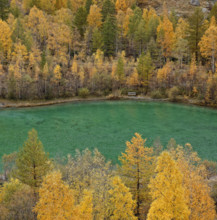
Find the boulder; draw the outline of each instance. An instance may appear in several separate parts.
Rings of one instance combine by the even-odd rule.
[[[199,6],[200,4],[199,0],[190,0],[190,4],[194,6]]]

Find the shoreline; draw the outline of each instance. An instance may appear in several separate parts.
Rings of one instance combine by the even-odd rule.
[[[201,101],[193,99],[181,99],[173,100],[173,101],[168,98],[160,99],[154,99],[148,96],[128,96],[112,97],[107,96],[103,97],[94,97],[82,98],[78,97],[68,98],[64,98],[48,100],[28,100],[22,101],[24,100],[16,100],[0,99],[0,109],[19,108],[26,108],[35,107],[48,106],[61,104],[78,102],[99,101],[109,101],[128,100],[136,100],[163,102],[175,103],[182,104],[197,106],[212,108],[217,109],[217,106],[211,105],[206,105],[201,102]]]

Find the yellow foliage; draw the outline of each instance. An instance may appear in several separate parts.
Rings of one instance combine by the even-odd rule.
[[[78,71],[78,66],[76,58],[76,55],[73,60],[72,67],[71,69],[73,74],[77,73]]]
[[[130,17],[133,13],[132,9],[128,8],[126,12],[126,13],[123,24],[124,31],[124,35],[125,37],[128,33],[129,27],[129,21]]]
[[[89,14],[87,19],[88,23],[91,28],[97,28],[101,27],[102,23],[102,18],[101,9],[96,6],[98,5],[91,5]]]
[[[27,24],[31,31],[34,37],[35,36],[40,43],[41,42],[43,41],[46,36],[47,38],[48,23],[46,18],[43,12],[34,6],[35,7],[31,8],[28,18]]]
[[[194,53],[192,56],[190,67],[189,74],[190,72],[190,78],[193,79],[196,74],[197,70],[196,59],[196,57]]]
[[[200,51],[203,57],[212,59],[211,60],[213,74],[215,71],[215,65],[217,54],[217,28],[216,24],[215,17],[213,16],[210,23],[210,27],[207,29],[205,33],[201,39],[200,43],[199,41]]]
[[[139,84],[139,76],[137,71],[136,68],[135,68],[133,73],[127,78],[127,84],[130,86],[138,86]]]
[[[55,9],[55,6],[57,2],[57,0],[40,0],[40,8],[48,13],[54,13]]]
[[[39,190],[39,200],[34,210],[37,214],[37,219],[42,220],[51,220],[55,219],[62,220],[79,220],[92,219],[92,197],[90,193],[86,192],[80,204],[76,205],[74,199],[74,192],[62,180],[62,176],[60,172],[53,172],[45,177],[41,187]]]
[[[204,220],[208,219],[210,220],[214,220],[216,216],[214,201],[210,196],[210,188],[206,179],[207,173],[205,166],[201,163],[201,159],[198,156],[196,152],[193,152],[191,144],[186,144],[184,147],[180,146],[170,149],[171,153],[176,161],[179,168],[183,176],[183,185],[185,188],[187,203],[190,210],[190,214],[189,219],[200,220]]]
[[[160,23],[157,29],[157,35],[158,33],[157,40],[160,44],[162,48],[163,52],[163,54],[165,57],[169,57],[171,55],[174,44],[175,36],[173,28],[173,24],[172,23],[169,19],[167,15],[165,15],[164,14],[162,22],[161,20]]]
[[[115,6],[117,11],[121,10],[125,12],[126,12],[126,11],[128,7],[126,1],[127,0],[117,0]]]
[[[155,158],[153,155],[153,148],[149,148],[145,146],[146,139],[142,139],[141,135],[135,132],[135,137],[131,138],[131,142],[126,142],[127,147],[125,151],[119,159],[122,165],[120,168],[121,175],[124,182],[129,189],[133,196],[133,198],[136,202],[136,208],[135,213],[138,218],[147,214],[151,200],[149,193],[148,186],[151,177],[154,171],[155,162]]]
[[[190,212],[187,203],[185,188],[183,186],[183,177],[178,167],[176,162],[173,160],[171,155],[167,152],[163,152],[158,158],[157,162],[157,166],[155,170],[156,176],[151,179],[149,187],[150,191],[153,201],[150,208],[148,215],[148,220],[158,219],[165,220],[173,219],[182,220],[188,220]]]
[[[9,58],[11,50],[12,42],[11,38],[12,32],[8,24],[4,21],[3,22],[0,18],[0,50],[2,50],[5,56]]]
[[[109,215],[111,220],[115,220],[126,219],[135,220],[137,219],[134,215],[133,211],[135,207],[135,201],[133,201],[132,196],[132,195],[129,190],[122,182],[120,178],[121,177],[116,176],[112,178],[111,183],[111,188],[109,191],[109,195],[110,197],[108,207],[109,211],[108,209]]]
[[[163,68],[158,70],[157,75],[157,79],[161,82],[167,82],[168,78],[171,73],[172,69],[172,64],[171,62],[167,62],[163,67]]]
[[[53,72],[54,76],[54,77],[55,82],[57,82],[61,80],[62,76],[61,71],[61,67],[58,65],[56,65]]]
[[[175,34],[176,39],[180,38],[185,39],[186,37],[187,30],[189,26],[189,24],[182,18],[181,17],[178,21],[176,29]]]

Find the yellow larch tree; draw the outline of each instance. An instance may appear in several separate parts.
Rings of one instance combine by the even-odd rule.
[[[211,19],[210,25],[201,39],[201,40],[199,43],[200,51],[203,57],[208,58],[211,60],[211,67],[212,73],[215,73],[215,67],[217,55],[217,27],[214,15]]]
[[[193,91],[194,85],[196,79],[197,71],[198,67],[197,69],[196,56],[195,54],[192,54],[191,61],[188,74],[187,75],[187,81],[188,83],[186,87],[188,88],[185,88],[189,91],[187,91],[188,95],[191,95],[192,91]]]
[[[128,219],[135,220],[137,219],[134,214],[135,202],[132,198],[132,195],[129,190],[123,183],[121,180],[121,178],[117,176],[116,176],[111,179],[111,188],[108,193],[109,193],[108,215],[109,216],[111,217],[109,219],[113,220]]]
[[[172,62],[167,61],[167,62],[162,68],[158,70],[157,75],[157,79],[162,85],[163,86],[168,86],[169,82],[169,80],[172,70]]]
[[[41,187],[39,190],[39,200],[34,210],[37,214],[37,219],[42,220],[51,220],[55,219],[62,220],[69,220],[67,219],[75,220],[79,220],[92,219],[92,197],[90,193],[86,192],[80,204],[75,204],[74,196],[74,192],[70,189],[68,185],[63,182],[61,173],[58,170],[49,174],[45,177]]]
[[[172,158],[172,157],[168,152],[164,151],[158,158],[157,165],[155,170],[156,176],[152,178],[149,185],[150,191],[153,201],[150,208],[148,215],[148,220],[158,219],[165,220],[173,219],[180,220],[188,220],[189,218],[190,211],[187,204],[186,194],[185,189],[183,186],[183,176],[178,167],[176,162]]]
[[[175,36],[173,28],[173,24],[172,23],[169,19],[167,14],[165,12],[162,21],[160,21],[160,23],[157,29],[157,40],[158,42],[161,46],[164,57],[166,58],[170,57],[173,49],[174,44]]]
[[[101,27],[102,23],[102,18],[101,9],[96,5],[91,5],[89,14],[87,18],[88,23],[91,28],[97,28]]]
[[[4,21],[3,22],[0,18],[0,51],[3,51],[3,55],[6,59],[9,58],[11,51],[12,44],[12,40],[11,38],[12,32],[8,24]]]
[[[61,70],[61,69],[60,65],[56,65],[53,72],[53,78],[56,83],[60,81],[62,77]]]
[[[41,10],[42,10],[50,14],[53,14],[55,10],[55,6],[57,2],[56,0],[40,0],[39,3],[40,1],[40,6]]]
[[[153,148],[149,148],[145,146],[146,139],[143,139],[140,134],[136,133],[135,132],[135,136],[131,140],[131,142],[126,142],[127,147],[124,154],[123,152],[119,159],[121,163],[120,173],[124,183],[128,187],[133,196],[133,198],[136,202],[135,215],[140,219],[144,219],[150,206],[151,200],[149,193],[148,186],[151,176],[153,175],[155,163],[155,158],[153,152]]]
[[[189,143],[184,146],[171,147],[170,152],[171,154],[176,161],[179,169],[183,176],[183,185],[185,189],[187,204],[190,210],[189,219],[200,220],[204,220],[208,219],[210,220],[214,220],[216,216],[214,200],[210,196],[210,188],[208,184],[207,177],[207,172],[205,167],[202,163],[201,159],[198,157],[197,153],[193,151],[192,147]]]
[[[126,0],[117,0],[115,4],[116,9],[117,11],[121,10],[125,12],[126,12],[127,8],[128,8]]]
[[[126,14],[123,22],[124,36],[127,36],[129,29],[130,16],[133,14],[133,10],[130,8],[128,8],[126,12]]]
[[[131,87],[135,87],[139,85],[139,76],[136,68],[135,67],[133,72],[129,77],[128,75],[127,81],[127,85],[129,85]]]
[[[45,43],[45,39],[47,38],[48,26],[48,22],[44,12],[40,10],[37,7],[33,6],[35,7],[31,8],[27,21],[27,25],[28,27],[31,31],[32,36],[40,43],[40,47],[41,45],[41,44]]]

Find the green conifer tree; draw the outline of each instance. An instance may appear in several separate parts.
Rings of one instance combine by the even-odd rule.
[[[78,8],[77,12],[76,12],[74,20],[74,24],[77,28],[79,32],[81,37],[83,38],[84,36],[85,31],[85,27],[87,23],[87,13],[85,8],[83,7],[79,7],[81,8]]]
[[[110,56],[114,55],[115,51],[115,43],[116,39],[117,25],[116,18],[113,16],[108,15],[103,25],[103,28],[102,33],[104,46],[103,47],[104,53],[106,56]]]

